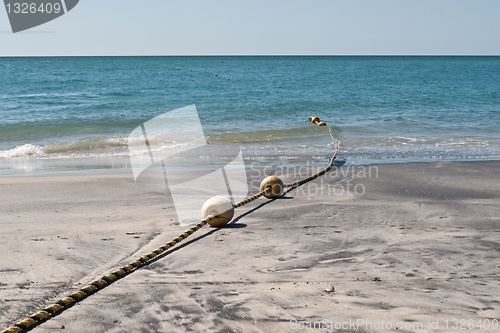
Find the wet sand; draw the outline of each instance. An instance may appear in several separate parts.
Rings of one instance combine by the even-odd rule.
[[[262,198],[236,210],[234,222],[224,228],[205,227],[150,264],[119,280],[37,327],[32,332],[291,332],[315,326],[314,332],[385,332],[400,326],[399,332],[448,332],[456,320],[474,321],[500,319],[500,265],[498,259],[500,252],[500,162],[437,162],[433,163],[389,164],[371,167],[343,167],[287,193],[281,198],[272,201]],[[0,331],[169,241],[187,229],[177,223],[172,200],[163,192],[142,189],[135,184],[131,174],[112,175],[0,178],[0,311]],[[248,170],[250,179],[261,179],[260,170]],[[334,292],[323,291],[329,285],[336,287]]]

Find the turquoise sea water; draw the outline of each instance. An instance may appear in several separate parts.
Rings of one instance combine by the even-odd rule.
[[[44,168],[110,168],[127,166],[127,138],[131,131],[144,122],[168,111],[195,104],[207,139],[216,146],[240,145],[247,160],[274,161],[324,161],[333,151],[328,129],[311,125],[306,119],[313,114],[333,127],[333,134],[341,143],[341,155],[348,163],[359,164],[379,162],[490,159],[500,159],[500,57],[294,57],[257,57],[202,57],[66,57],[0,58],[0,163],[4,173],[31,173]]]

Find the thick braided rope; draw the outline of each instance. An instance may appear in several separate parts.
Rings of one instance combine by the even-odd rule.
[[[267,187],[267,188],[260,192],[236,204],[233,204],[233,207],[236,208],[240,207],[246,204],[255,200],[263,195],[268,192],[272,190],[272,188],[271,187]]]
[[[133,272],[157,256],[179,243],[204,226],[215,216],[210,215],[175,238],[157,249],[120,268],[77,291],[27,318],[4,330],[0,333],[19,333],[43,321],[48,319],[89,296],[117,280]],[[293,187],[301,185],[322,175],[331,169],[339,148],[339,143],[333,138],[330,127],[330,135],[336,144],[335,151],[327,167],[308,177],[292,183],[284,184],[285,188]],[[262,191],[238,203],[233,205],[234,209],[240,207],[257,199],[273,188],[269,187]]]
[[[13,326],[0,333],[15,333],[22,332],[40,322],[50,318],[50,317],[59,313],[63,310],[73,305],[117,280],[131,273],[165,251],[179,243],[204,226],[215,216],[209,214],[206,218],[187,230],[171,241],[163,245],[157,249],[120,268],[90,284],[40,311],[17,323]]]

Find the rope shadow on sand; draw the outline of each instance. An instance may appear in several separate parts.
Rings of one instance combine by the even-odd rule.
[[[54,312],[45,318],[34,323],[18,332],[28,332],[49,320],[58,316],[78,303],[104,289],[134,272],[144,267],[148,267],[150,264],[154,263],[179,250],[206,237],[215,233],[220,230],[245,228],[248,225],[241,223],[236,223],[246,216],[254,212],[277,199],[273,199],[265,202],[238,216],[234,220],[222,227],[216,227],[202,235],[188,241],[177,247],[171,249],[145,263],[137,269],[132,271],[128,274],[118,277],[113,281],[109,282],[104,286],[99,289],[94,291],[83,297],[77,302],[67,305],[59,310]],[[9,329],[1,332],[10,332]]]

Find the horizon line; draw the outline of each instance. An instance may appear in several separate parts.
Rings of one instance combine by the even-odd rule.
[[[174,54],[170,55],[0,55],[0,58],[19,57],[93,57],[253,57],[251,56],[258,57],[498,57],[500,54]]]

